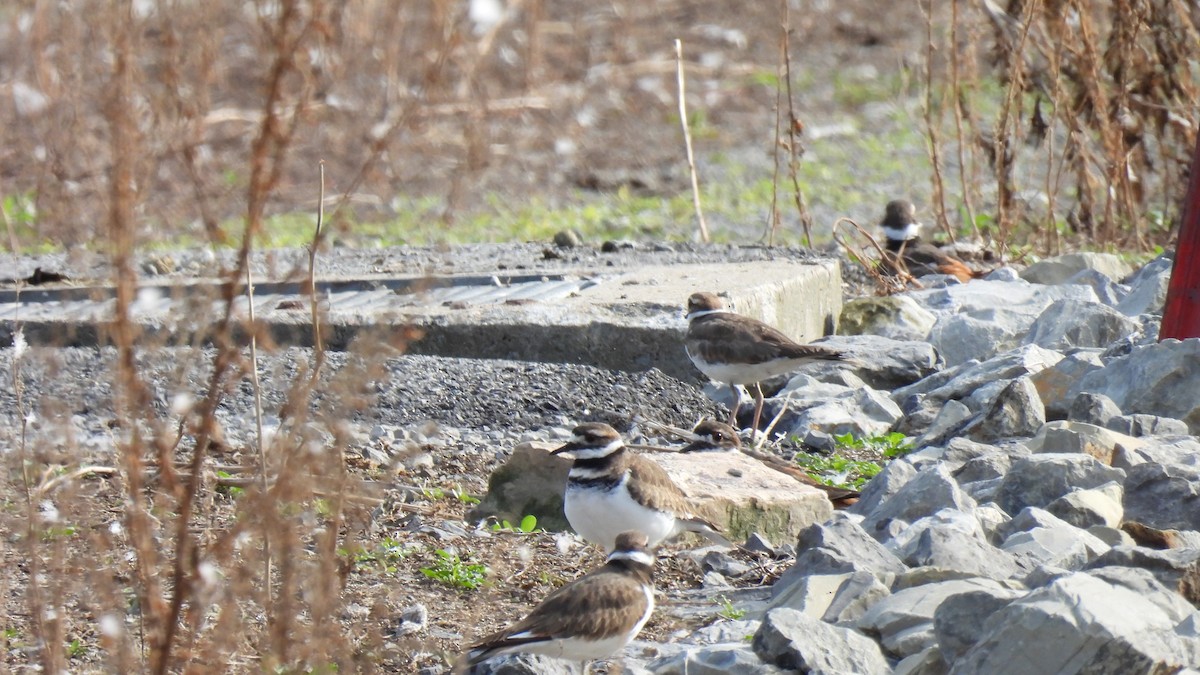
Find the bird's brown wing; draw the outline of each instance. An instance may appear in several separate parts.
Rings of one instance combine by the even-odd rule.
[[[665,470],[654,461],[632,453],[629,458],[631,476],[627,484],[631,494],[635,499],[653,509],[670,512],[681,517],[691,516],[695,509],[685,494],[671,479]]]
[[[470,663],[477,663],[487,659],[497,650],[564,637],[593,638],[625,633],[632,629],[650,608],[649,600],[638,578],[616,573],[609,568],[600,568],[554,591],[523,620],[512,626],[482,639],[470,649]]]
[[[724,314],[714,314],[694,320],[688,330],[688,348],[690,352],[707,361],[730,361],[744,363],[761,363],[780,358],[807,358],[815,360],[839,360],[844,358],[841,352],[817,345],[800,345],[773,327],[749,317],[737,315],[735,320]]]
[[[925,242],[914,242],[902,249],[905,262],[913,272],[918,267],[923,267],[941,274],[953,275],[964,283],[979,275],[960,260],[946,253],[932,244]]]

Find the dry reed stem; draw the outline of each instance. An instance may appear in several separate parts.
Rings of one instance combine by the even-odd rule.
[[[677,39],[674,42],[676,58],[676,71],[678,106],[685,143],[686,155],[691,182],[694,210],[697,218],[700,240],[705,243],[710,242],[708,227],[702,210],[699,185],[686,106],[685,76],[684,72],[682,44],[681,40]]]
[[[926,41],[924,76],[923,118],[926,131],[926,150],[930,159],[932,170],[932,202],[938,225],[954,241],[954,234],[946,214],[946,192],[942,172],[941,145],[939,130],[941,123],[941,114],[935,117],[934,110],[936,106],[940,111],[941,106],[936,105],[933,62],[936,49],[934,38],[934,20],[932,14],[932,0],[927,4],[917,3],[925,17]]]
[[[851,259],[857,261],[876,283],[876,295],[888,295],[902,291],[911,286],[921,287],[919,282],[905,269],[903,260],[888,253],[868,231],[851,219],[843,217],[834,222],[833,237]],[[850,227],[859,235],[865,238],[877,254],[877,257],[869,255],[865,249],[853,245],[843,237],[839,229],[844,226]],[[883,274],[880,263],[887,259],[891,264],[894,257],[895,274]]]
[[[788,170],[793,189],[793,195],[798,217],[805,237],[805,245],[811,248],[812,244],[811,236],[812,220],[798,177],[799,159],[803,152],[800,138],[803,128],[803,124],[796,115],[792,90],[790,47],[790,5],[784,0],[783,5],[784,10],[783,33],[783,58],[788,107],[788,149],[789,155]]]

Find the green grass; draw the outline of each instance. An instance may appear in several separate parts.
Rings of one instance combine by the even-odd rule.
[[[419,569],[426,577],[460,590],[478,590],[485,582],[487,569],[484,565],[464,562],[458,555],[439,548],[434,554],[438,557],[431,566]]]

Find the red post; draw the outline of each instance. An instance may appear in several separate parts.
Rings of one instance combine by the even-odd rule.
[[[1190,169],[1188,190],[1185,198],[1176,251],[1160,331],[1160,339],[1172,338],[1181,339],[1200,336],[1200,135],[1199,133]]]

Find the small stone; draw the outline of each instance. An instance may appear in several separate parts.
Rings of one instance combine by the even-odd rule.
[[[1124,481],[1125,471],[1103,465],[1093,457],[1083,454],[1050,453],[1046,454],[1034,454],[1018,460],[1004,478],[997,495],[997,502],[1008,514],[1016,514],[1028,506],[1044,507],[1055,500],[1075,489],[1097,487],[1111,481]]]
[[[560,248],[573,248],[579,246],[583,243],[583,239],[578,231],[571,229],[563,230],[556,233],[553,238],[553,243]]]

